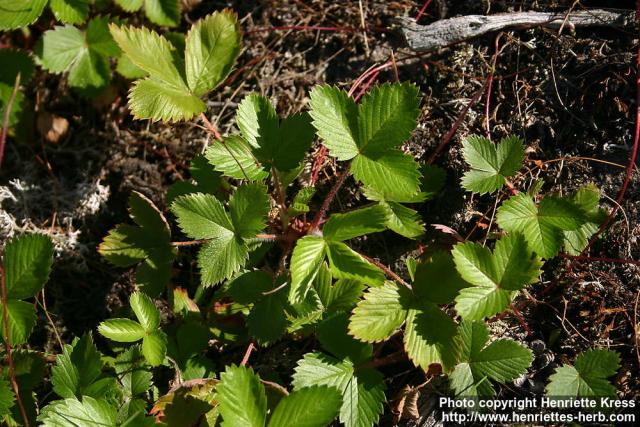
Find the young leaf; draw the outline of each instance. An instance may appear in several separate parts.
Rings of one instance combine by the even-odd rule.
[[[469,191],[482,194],[492,192],[502,188],[505,182],[505,178],[514,175],[522,166],[525,154],[523,144],[520,138],[514,136],[503,138],[497,145],[492,143],[489,139],[480,136],[474,135],[463,140],[463,156],[472,169],[465,173],[462,180],[463,187]]]
[[[215,170],[220,172],[229,177],[237,179],[244,179],[252,181],[260,181],[267,177],[268,173],[263,170],[262,166],[255,157],[248,143],[238,136],[233,136],[224,137],[224,141],[220,141],[216,142],[207,148],[205,155],[210,164],[214,166]]]
[[[71,345],[65,345],[62,354],[59,354],[56,359],[56,364],[52,369],[51,381],[54,392],[63,398],[75,398],[79,399],[83,396],[90,396],[98,398],[103,396],[92,395],[91,392],[92,387],[101,375],[103,364],[101,360],[101,356],[94,344],[90,334],[86,334],[79,338],[75,338]]]
[[[81,24],[86,20],[89,10],[89,0],[50,0],[49,5],[56,19],[66,24]]]
[[[172,27],[177,26],[180,22],[181,4],[179,0],[145,0],[145,13],[149,20],[158,25]]]
[[[579,355],[576,359],[575,366],[566,365],[556,368],[555,373],[550,376],[550,382],[546,388],[546,395],[554,397],[570,398],[591,397],[614,397],[617,389],[606,379],[616,374],[620,364],[620,357],[617,352],[604,349],[591,349]]]
[[[266,226],[266,218],[270,208],[268,195],[265,187],[258,184],[248,184],[240,187],[230,196],[229,203],[230,217],[237,235],[242,238],[253,238],[258,234],[263,231]]]
[[[142,353],[147,361],[152,366],[158,366],[162,364],[165,358],[167,347],[167,338],[165,333],[160,330],[157,330],[152,333],[145,335],[142,342]]]
[[[456,310],[463,318],[471,320],[480,320],[498,313],[507,308],[516,292],[526,285],[537,281],[542,263],[527,247],[524,237],[518,233],[514,233],[502,238],[497,242],[493,253],[487,248],[473,242],[461,243],[457,244],[452,251],[456,268],[462,278],[474,286],[462,289],[456,299]]]
[[[425,228],[420,216],[416,211],[396,202],[392,202],[380,201],[379,204],[386,212],[386,226],[393,231],[407,238],[414,239],[424,234]]]
[[[342,242],[331,241],[327,243],[327,254],[333,275],[337,278],[342,279],[351,279],[358,280],[372,286],[376,286],[383,283],[385,277],[383,271],[379,268],[366,260],[359,254]]]
[[[512,381],[527,371],[532,361],[532,354],[530,350],[511,340],[501,339],[486,345],[489,337],[485,323],[465,321],[460,324],[460,332],[463,345],[459,362],[449,377],[450,384],[457,397],[490,397],[496,394],[489,380],[501,383]]]
[[[169,226],[162,214],[149,199],[137,192],[133,192],[129,199],[130,215],[138,227],[122,223],[110,231],[98,248],[99,253],[114,265],[121,267],[128,267],[139,263],[136,273],[136,282],[147,295],[156,296],[162,292],[170,280],[171,274],[171,267],[176,254],[175,248],[171,244],[171,238]]]
[[[240,52],[241,37],[236,15],[227,9],[221,12],[212,14],[197,22],[191,29],[186,38],[185,60],[186,78],[189,88],[194,95],[201,96],[218,86],[229,74]]]
[[[41,426],[46,427],[60,427],[72,425],[75,427],[93,427],[97,426],[106,427],[115,427],[118,425],[117,420],[117,410],[113,407],[105,400],[98,400],[88,396],[84,396],[82,401],[72,398],[55,401],[45,407],[37,418]]]
[[[386,212],[381,206],[375,205],[374,206],[363,208],[342,214],[333,214],[325,224],[322,229],[325,240],[330,241],[342,241],[368,234],[385,230]]]
[[[329,425],[333,419],[337,416],[342,402],[342,398],[340,392],[335,388],[324,386],[312,386],[295,391],[281,399],[275,409],[268,423],[268,427],[288,427],[292,426],[303,427],[323,427]]]
[[[45,69],[54,73],[68,72],[68,78],[70,86],[78,88],[81,94],[94,95],[106,87],[110,79],[110,73],[109,56],[118,56],[119,50],[108,31],[107,17],[97,17],[90,21],[85,32],[70,25],[62,27],[58,26],[46,32],[37,48],[39,60]]]
[[[117,342],[136,342],[145,337],[145,330],[143,326],[132,320],[124,318],[115,318],[113,319],[109,319],[101,323],[98,328],[100,334]]]
[[[326,244],[322,237],[308,235],[298,240],[292,254],[290,266],[291,274],[291,286],[289,299],[293,302],[298,302],[304,299],[309,289],[321,266],[325,256]]]
[[[564,250],[571,255],[579,255],[586,246],[590,239],[607,217],[607,212],[599,207],[600,191],[594,184],[587,184],[576,191],[571,198],[573,204],[580,208],[585,215],[586,221],[581,227],[573,231],[564,231]]]
[[[16,345],[25,343],[36,323],[36,313],[33,303],[28,303],[24,301],[12,299],[8,299],[6,305],[6,314],[11,344]],[[4,317],[0,317],[0,330],[4,341],[6,339],[4,324]]]
[[[401,304],[401,291],[395,283],[391,282],[387,282],[382,286],[369,288],[365,294],[363,300],[358,303],[350,319],[349,328],[350,334],[360,340],[367,342],[377,342],[385,340],[395,332],[405,321],[407,314],[407,309]]]
[[[0,9],[3,13],[0,13],[0,30],[11,30],[26,26],[31,24],[39,18],[47,4],[48,0],[23,0],[19,2],[12,0],[0,0]]]
[[[417,195],[420,189],[420,177],[419,166],[411,156],[407,155],[396,149],[392,149],[380,154],[377,153],[372,156],[365,154],[358,155],[353,161],[351,168],[353,174],[356,179],[380,193],[381,197],[387,200],[402,199],[409,199]]]
[[[582,226],[586,220],[583,212],[569,200],[552,196],[545,197],[537,208],[531,197],[522,193],[512,197],[501,205],[497,212],[496,219],[499,226],[509,232],[522,232],[530,248],[542,258],[547,259],[557,255],[564,241],[564,231],[571,231],[576,230]]]
[[[222,417],[224,426],[233,427],[263,427],[265,424],[267,408],[267,400],[264,388],[259,377],[255,374],[251,368],[240,366],[231,365],[226,367],[225,371],[220,376],[220,381],[216,388],[219,405],[219,411]]]

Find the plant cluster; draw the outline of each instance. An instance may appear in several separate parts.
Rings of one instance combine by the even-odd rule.
[[[167,195],[169,210],[165,213],[141,193],[133,192],[128,202],[131,221],[111,229],[98,250],[114,267],[135,267],[136,292],[131,295],[129,316],[104,320],[96,331],[112,343],[106,355],[99,351],[90,332],[66,345],[51,369],[52,397],[36,412],[36,393],[46,364],[41,355],[29,350],[10,350],[26,342],[37,318],[33,299],[43,288],[52,265],[53,245],[47,237],[38,234],[19,237],[4,245],[3,312],[1,326],[8,364],[0,381],[0,415],[8,425],[38,421],[43,426],[207,425],[244,426],[325,426],[336,418],[347,427],[376,425],[385,408],[385,380],[375,356],[380,344],[402,333],[404,354],[425,373],[446,376],[452,396],[478,398],[494,396],[496,384],[508,383],[527,373],[533,353],[515,340],[491,338],[487,320],[514,308],[514,300],[539,278],[543,264],[563,251],[578,254],[603,221],[599,190],[590,183],[570,195],[542,194],[542,182],[520,192],[512,181],[522,168],[526,149],[518,137],[507,137],[496,144],[485,138],[471,135],[463,142],[463,155],[469,166],[461,185],[474,194],[496,193],[506,186],[512,194],[497,207],[496,228],[487,242],[460,241],[448,250],[429,250],[417,258],[407,257],[405,278],[361,250],[368,235],[390,231],[405,239],[420,239],[426,228],[416,207],[436,195],[445,179],[443,169],[420,163],[400,149],[413,133],[421,107],[418,89],[408,82],[373,86],[359,103],[343,90],[325,84],[311,89],[309,110],[282,118],[268,99],[255,93],[244,98],[236,110],[237,133],[223,136],[206,120],[204,125],[216,140],[191,163],[192,181],[175,183]],[[227,11],[211,14],[194,25],[185,37],[158,33],[100,17],[90,20],[83,31],[70,25],[46,31],[38,47],[37,61],[46,71],[67,73],[70,86],[89,92],[105,87],[110,77],[110,58],[118,58],[118,71],[136,79],[129,93],[129,106],[135,118],[168,121],[189,120],[207,110],[201,97],[224,82],[239,55],[241,38],[235,15]],[[297,360],[290,387],[279,378],[260,377],[246,362],[217,367],[209,357],[211,340],[220,348],[249,342],[266,347],[286,336],[298,340],[314,335],[320,345]],[[619,368],[616,352],[593,349],[577,357],[574,366],[560,366],[552,376],[546,392],[553,396],[612,396],[616,391],[607,379]],[[304,181],[305,161],[317,137],[337,164],[329,191]],[[148,19],[161,25],[176,25],[177,2],[157,0],[117,1],[126,10],[144,9]],[[15,87],[15,78],[28,79],[34,67],[28,56],[10,50],[17,60],[0,74],[0,95]],[[79,24],[87,21],[86,1],[50,1],[49,6],[61,22]],[[0,13],[0,28],[14,28],[34,22],[48,1],[31,0],[29,12]],[[363,201],[349,210],[334,211],[334,199],[347,182]],[[187,266],[197,264],[196,283],[176,274],[176,265]],[[166,294],[173,320],[167,321],[152,299]],[[170,387],[166,383],[167,371],[174,377]]]

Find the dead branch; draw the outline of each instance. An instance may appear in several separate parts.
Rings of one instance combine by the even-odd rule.
[[[490,33],[508,29],[540,27],[555,28],[562,26],[575,27],[598,26],[620,28],[632,28],[634,24],[634,11],[612,11],[596,9],[590,10],[573,11],[569,13],[549,12],[520,12],[500,14],[486,16],[480,15],[469,15],[440,20],[428,25],[418,25],[414,19],[407,17],[397,18],[404,37],[410,49],[417,52],[426,52],[449,46]]]

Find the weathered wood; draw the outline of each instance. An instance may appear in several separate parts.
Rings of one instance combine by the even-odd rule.
[[[428,25],[417,25],[414,19],[406,17],[398,18],[401,29],[409,47],[416,52],[426,52],[449,46],[486,34],[507,29],[536,27],[540,26],[554,28],[564,25],[568,27],[601,26],[623,28],[632,28],[634,24],[635,11],[612,11],[596,9],[575,11],[569,13],[527,12],[506,13],[486,16],[480,15],[469,15],[440,20]]]

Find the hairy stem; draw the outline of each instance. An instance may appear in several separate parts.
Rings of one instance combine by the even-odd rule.
[[[348,164],[346,168],[339,175],[334,185],[329,192],[326,197],[322,204],[320,209],[317,213],[313,221],[309,230],[313,232],[318,230],[320,224],[323,220],[333,200],[344,183],[349,174],[350,170],[350,164]]]

